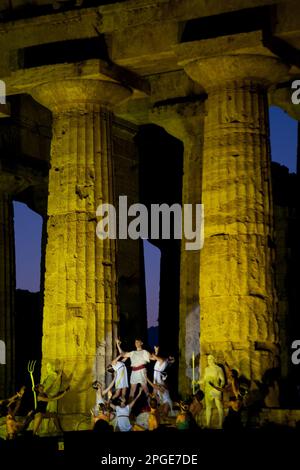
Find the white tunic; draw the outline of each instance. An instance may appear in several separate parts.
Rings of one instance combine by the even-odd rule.
[[[131,365],[134,369],[134,367],[138,367],[142,365],[146,365],[150,360],[150,354],[148,351],[144,350],[136,350],[131,352],[130,351],[129,356],[131,360]],[[147,371],[146,367],[143,368],[137,371],[132,370],[130,379],[130,383],[133,384],[147,384]]]
[[[154,366],[154,370],[153,383],[156,384],[164,384],[164,375],[163,373],[166,368],[168,364],[167,360],[163,360],[165,361],[156,361]]]
[[[116,365],[112,365],[113,370],[114,368],[115,374],[115,386],[116,390],[129,387],[128,386],[128,378],[126,365],[122,362],[121,361],[117,361]]]
[[[130,413],[130,408],[128,404],[127,406],[123,407],[117,406],[116,409],[116,418],[117,426],[121,432],[126,432],[131,431],[131,427],[132,427],[129,419]]]
[[[159,391],[159,400],[161,405],[168,403],[170,407],[170,411],[172,412],[173,410],[173,404],[168,390],[166,388],[163,392]]]

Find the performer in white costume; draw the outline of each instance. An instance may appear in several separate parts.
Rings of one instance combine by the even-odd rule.
[[[110,391],[113,386],[115,382],[115,378],[114,378],[106,389],[103,390],[102,385],[97,381],[93,382],[92,386],[96,391],[96,401],[94,407],[91,411],[92,415],[94,416],[98,416],[99,412],[99,405],[104,405],[105,401],[103,397],[104,395],[108,394],[112,395]],[[107,397],[110,399],[111,397],[112,396]]]
[[[117,398],[114,403],[111,403],[110,406],[116,413],[116,429],[122,432],[126,432],[131,431],[132,427],[130,420],[130,414],[133,407],[137,400],[140,396],[143,391],[141,387],[137,396],[131,403],[126,405],[126,400],[123,398]]]
[[[148,379],[147,378],[148,383],[152,386],[153,390],[153,396],[154,394],[157,398],[159,405],[159,410],[160,414],[164,417],[167,417],[169,414],[174,417],[173,404],[172,400],[170,396],[169,390],[166,384],[157,384],[153,383]]]
[[[167,367],[169,364],[174,362],[174,358],[170,356],[168,358],[164,358],[159,355],[159,348],[158,346],[154,346],[154,354],[151,355],[150,359],[156,361],[154,367],[153,383],[163,385],[167,377],[167,375],[165,371]]]
[[[136,350],[129,352],[124,352],[121,348],[121,341],[117,338],[116,342],[119,353],[125,358],[130,358],[131,362],[132,370],[130,380],[131,387],[130,388],[130,394],[129,399],[133,399],[136,390],[137,384],[141,384],[142,388],[148,397],[149,392],[147,384],[147,373],[146,364],[150,362],[151,356],[149,352],[143,349],[142,350],[143,342],[139,339],[135,339],[135,344]]]
[[[107,368],[107,372],[112,372],[116,375],[114,375],[115,383],[115,391],[113,395],[112,399],[119,397],[121,393],[124,399],[125,398],[128,387],[129,387],[128,382],[128,376],[127,369],[125,363],[126,359],[128,358],[124,358],[121,362],[120,358],[123,356],[121,354],[116,358],[115,358]]]

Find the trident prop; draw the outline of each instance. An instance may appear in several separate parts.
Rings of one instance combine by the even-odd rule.
[[[192,356],[192,390],[194,396],[195,393],[195,355],[193,351]]]
[[[191,381],[192,386],[192,390],[193,396],[195,393],[195,386],[197,385],[201,386],[202,382],[200,379],[200,376],[198,380],[196,378],[195,358],[195,354],[193,350],[192,355],[192,383]]]
[[[37,407],[37,401],[35,387],[34,379],[33,374],[36,363],[36,360],[31,360],[33,361],[29,361],[28,364],[27,369],[30,375],[32,385],[32,389],[34,397],[34,409],[38,408]]]

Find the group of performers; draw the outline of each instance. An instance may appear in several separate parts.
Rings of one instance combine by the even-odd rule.
[[[215,358],[209,354],[207,359],[208,363],[202,380],[198,381],[204,392],[200,389],[187,399],[172,403],[166,379],[166,369],[170,363],[175,362],[173,357],[165,358],[159,355],[159,347],[154,347],[154,352],[150,353],[143,349],[143,344],[140,339],[136,339],[135,344],[136,350],[129,352],[122,351],[121,341],[117,339],[118,356],[106,370],[114,373],[114,378],[104,391],[100,383],[95,382],[93,386],[97,389],[95,406],[92,412],[92,420],[95,428],[105,429],[107,424],[112,423],[114,428],[120,431],[141,430],[156,430],[167,417],[175,417],[175,424],[177,429],[182,430],[196,428],[203,420],[199,419],[204,407],[202,401],[204,397],[205,404],[206,426],[211,427],[212,408],[215,403],[218,414],[218,428],[225,426],[237,428],[242,426],[241,416],[246,390],[241,385],[237,371],[229,367],[227,363],[222,367],[216,363]],[[130,418],[133,407],[140,398],[143,392],[147,399],[147,405],[137,417],[134,422]],[[131,362],[130,390],[127,403],[126,399],[129,386],[125,362],[129,358]],[[153,376],[153,382],[147,377],[147,364],[151,361],[155,361]],[[228,412],[224,422],[224,407],[228,408]],[[135,398],[137,386],[141,387],[138,394]],[[153,390],[149,393],[149,384]],[[110,392],[114,386],[114,393]],[[107,395],[108,399],[103,398]]]
[[[203,379],[198,382],[202,388],[185,400],[172,401],[168,385],[167,376],[168,366],[176,361],[172,356],[165,357],[160,354],[159,346],[155,346],[152,353],[144,349],[142,340],[138,337],[135,341],[135,349],[129,352],[123,351],[120,339],[116,340],[118,355],[106,369],[107,373],[113,374],[113,378],[110,383],[105,389],[99,381],[93,381],[93,387],[96,392],[96,403],[91,411],[92,430],[117,430],[123,432],[148,430],[152,431],[158,428],[163,424],[175,425],[177,429],[182,430],[196,428],[203,420],[199,419],[204,407],[201,400],[205,399],[206,426],[211,427],[212,405],[216,404],[219,420],[219,429],[228,419],[236,425],[240,425],[240,412],[243,406],[244,394],[242,390],[237,372],[225,363],[225,367],[220,367],[212,355],[208,355],[208,364],[204,372]],[[58,374],[49,363],[47,367],[47,376],[43,383],[34,387],[36,399],[36,405],[26,416],[22,421],[15,419],[25,391],[25,387],[8,399],[0,401],[0,407],[6,408],[6,421],[7,439],[13,439],[21,432],[27,429],[32,420],[33,435],[37,434],[43,418],[52,418],[56,427],[59,432],[63,432],[59,417],[53,405],[67,393],[68,389],[61,391],[61,379],[62,371]],[[152,381],[147,374],[147,365],[154,360],[153,376]],[[126,363],[129,358],[131,363],[131,372],[129,381]],[[224,422],[223,412],[224,404],[228,409],[227,417]],[[226,393],[229,397],[225,405],[223,398]]]
[[[15,439],[17,435],[26,430],[29,426],[31,422],[33,422],[32,429],[33,435],[37,435],[41,424],[44,418],[52,418],[56,428],[59,433],[63,432],[58,413],[48,408],[51,403],[56,402],[64,396],[70,388],[68,386],[66,390],[59,393],[54,396],[50,396],[46,391],[44,384],[38,384],[34,386],[34,393],[36,397],[36,407],[28,412],[23,420],[19,420],[16,418],[18,414],[25,392],[25,386],[22,386],[17,393],[7,399],[0,400],[0,415],[5,414],[6,426],[6,439],[9,440]],[[60,374],[57,374],[57,383],[60,382]]]
[[[123,351],[121,347],[121,341],[118,339],[116,343],[119,354],[111,363],[107,368],[107,372],[114,373],[114,377],[108,387],[104,390],[99,382],[94,382],[93,386],[96,390],[96,403],[92,413],[93,424],[97,429],[105,427],[105,423],[113,423],[113,428],[120,431],[141,430],[154,430],[159,426],[161,417],[166,418],[170,413],[173,414],[173,406],[166,380],[166,370],[169,364],[174,363],[174,358],[170,356],[165,358],[159,355],[159,348],[155,345],[153,354],[143,348],[143,343],[141,339],[135,339],[135,350],[128,352]],[[142,394],[147,400],[146,404],[143,409],[133,426],[130,417],[133,407]],[[155,361],[153,377],[153,382],[147,377],[147,364],[151,361]],[[125,362],[129,358],[131,362],[131,369],[130,382],[128,378],[127,368]],[[127,403],[127,392],[129,388],[129,381],[130,383],[130,389]],[[104,400],[104,395],[108,395],[108,400]],[[151,386],[153,392],[149,392],[149,385]],[[135,397],[138,386],[140,391]],[[114,393],[110,392],[114,386]]]

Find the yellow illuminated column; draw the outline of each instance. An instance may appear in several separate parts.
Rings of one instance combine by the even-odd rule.
[[[182,191],[182,204],[192,204],[194,208],[193,219],[195,223],[195,204],[201,204],[202,158],[203,146],[204,102],[200,99],[194,102],[165,105],[154,107],[150,114],[150,120],[164,128],[170,134],[181,140],[184,146]],[[181,245],[180,276],[180,299],[179,360],[179,390],[181,394],[187,394],[191,392],[192,368],[192,354],[199,355],[199,258],[199,250],[186,251],[186,244],[187,240],[183,239]]]
[[[285,72],[285,68],[273,58],[256,56],[224,56],[198,60],[185,64],[185,70],[192,78],[204,87],[208,95],[204,140],[202,183],[202,201],[205,213],[205,241],[200,256],[200,325],[201,367],[202,372],[206,364],[206,354],[212,353],[220,361],[227,360],[232,367],[237,367],[241,373],[252,379],[261,379],[263,372],[276,364],[278,352],[278,333],[273,265],[273,221],[271,187],[267,88],[272,80],[277,81]]]
[[[5,344],[1,343],[0,372],[0,397],[3,398],[14,392],[15,382],[15,364],[14,366],[15,354],[14,338],[15,330],[15,308],[14,304],[15,288],[15,250],[14,241],[13,210],[11,196],[4,192],[0,191],[0,340]],[[0,181],[2,184],[2,175],[0,175]]]
[[[94,392],[90,386],[94,378],[105,382],[105,369],[112,358],[118,318],[116,291],[115,240],[99,240],[96,235],[96,209],[102,203],[113,203],[113,178],[111,136],[111,106],[129,96],[130,91],[116,83],[92,80],[68,80],[39,86],[33,92],[34,98],[53,112],[53,131],[49,180],[48,215],[42,353],[42,376],[46,375],[46,363],[54,364],[55,369],[63,369],[63,379],[70,379],[71,389],[62,401],[60,411],[78,418],[78,413],[86,413],[94,403]],[[74,428],[74,422],[64,419],[64,427]]]

